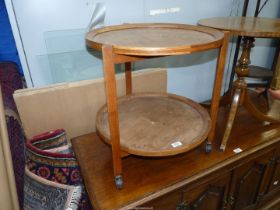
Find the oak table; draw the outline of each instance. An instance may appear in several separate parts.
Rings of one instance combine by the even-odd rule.
[[[125,25],[111,26],[94,30],[88,33],[86,37],[87,46],[94,49],[102,52],[107,104],[98,112],[97,121],[97,132],[101,138],[112,146],[112,154],[114,174],[116,187],[120,190],[123,186],[122,169],[122,158],[131,154],[145,156],[168,156],[186,152],[201,144],[208,137],[206,150],[211,152],[211,144],[213,140],[216,122],[227,48],[228,36],[218,30],[195,26],[179,24],[123,24]],[[187,54],[214,49],[220,49],[218,57],[217,66],[210,113],[210,119],[206,110],[197,103],[183,97],[172,94],[160,94],[152,93],[136,95],[132,94],[131,67],[131,62],[155,57]],[[125,63],[126,91],[126,95],[124,98],[117,100],[116,90],[115,67],[117,63]]]
[[[228,139],[233,125],[237,110],[239,105],[243,105],[248,111],[251,114],[255,117],[263,121],[274,122],[279,122],[278,120],[271,117],[258,110],[252,103],[247,93],[247,85],[245,79],[250,73],[250,55],[251,49],[254,45],[255,38],[280,38],[280,19],[276,19],[259,17],[216,17],[218,18],[213,18],[198,20],[198,25],[205,26],[217,29],[229,31],[233,35],[238,35],[243,37],[243,42],[242,44],[243,48],[242,53],[235,68],[235,72],[238,78],[234,83],[233,88],[233,96],[231,104],[231,107],[226,127],[220,148],[221,150],[225,150]]]

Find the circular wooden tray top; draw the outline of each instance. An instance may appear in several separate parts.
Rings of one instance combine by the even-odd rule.
[[[256,17],[240,17],[233,16],[229,17],[221,17],[205,19],[199,20],[198,23],[200,25],[218,29],[231,31],[233,34],[242,36],[261,37],[280,37],[280,19],[277,19],[260,17],[254,18]]]
[[[120,138],[121,150],[132,154],[144,156],[168,156],[177,154],[188,151],[201,144],[206,139],[210,129],[211,120],[208,113],[203,107],[189,99],[172,94],[156,94],[149,93],[145,94],[137,94],[123,97],[118,100],[119,126],[120,130]],[[96,123],[97,127],[97,131],[103,140],[110,144],[110,133],[109,129],[107,108],[105,104],[98,113]]]
[[[214,29],[197,26],[178,24],[161,24],[127,24],[114,26],[110,26],[94,30],[88,33],[86,37],[87,45],[91,48],[101,51],[103,45],[109,45],[113,46],[114,52],[118,54],[141,56],[153,56],[172,55],[187,54],[193,52],[216,48],[222,45],[223,33]]]

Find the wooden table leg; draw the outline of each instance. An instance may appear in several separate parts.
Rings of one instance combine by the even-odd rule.
[[[252,37],[243,37],[243,41],[242,46],[243,48],[242,53],[238,61],[238,63],[235,69],[235,71],[238,77],[233,86],[234,90],[233,91],[234,93],[229,115],[226,126],[226,127],[220,148],[220,149],[224,151],[230,134],[231,130],[236,114],[239,105],[243,105],[244,99],[246,95],[247,85],[245,81],[245,77],[248,76],[249,72],[250,56],[251,49],[254,45],[254,40],[256,40]]]
[[[215,81],[212,96],[211,108],[210,112],[211,122],[211,129],[209,133],[207,142],[206,147],[206,152],[211,152],[212,148],[212,142],[214,139],[217,120],[218,111],[220,98],[222,84],[224,72],[226,56],[229,40],[229,32],[224,32],[224,37],[223,44],[220,49],[219,54],[218,60],[217,61],[217,65],[215,77]]]
[[[105,45],[102,47],[104,75],[106,91],[107,103],[108,114],[109,122],[112,151],[113,165],[116,187],[120,190],[123,186],[122,171],[122,164],[121,155],[120,142],[119,125],[118,118],[117,95],[116,85],[115,72],[115,66],[113,58],[113,50],[112,46]]]
[[[240,102],[241,90],[239,89],[235,89],[234,92],[235,90],[233,97],[230,109],[230,111],[226,126],[223,137],[222,142],[220,146],[220,148],[223,152],[225,150],[228,139],[232,129],[232,124],[233,126],[234,121],[237,111]]]
[[[132,75],[131,69],[132,71],[131,67],[131,63],[130,62],[126,62],[125,65],[125,70],[126,86],[126,95],[128,95],[132,94],[132,77],[131,73]]]
[[[274,123],[279,123],[280,121],[280,119],[274,118],[274,116],[270,116],[269,114],[261,112],[252,102],[249,96],[246,91],[243,103],[243,105],[250,114],[260,120],[269,122]]]
[[[235,69],[235,71],[238,77],[233,86],[234,92],[233,101],[232,99],[230,111],[226,127],[220,148],[220,149],[224,151],[230,134],[231,130],[236,114],[239,105],[243,105],[249,113],[258,119],[265,121],[274,123],[279,122],[279,119],[275,119],[270,116],[265,114],[258,110],[255,106],[251,101],[249,96],[247,92],[247,85],[245,81],[245,77],[247,77],[249,73],[250,55],[251,49],[254,45],[254,37],[243,37],[243,42],[242,44],[243,48],[241,56]]]

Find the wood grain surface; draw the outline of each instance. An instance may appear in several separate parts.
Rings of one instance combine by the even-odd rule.
[[[195,26],[180,24],[161,24],[127,24],[114,26],[110,26],[89,32],[86,37],[87,45],[90,47],[100,51],[102,45],[113,45],[114,53],[127,55],[148,56],[177,55],[190,53],[219,47],[222,43],[223,33],[213,29]]]
[[[232,34],[241,36],[262,37],[280,37],[280,19],[267,18],[261,17],[241,17],[232,16],[228,17],[220,17],[204,19],[198,21],[198,25],[205,26],[217,29],[226,30],[231,32]]]
[[[215,172],[215,174],[224,173],[233,167],[251,160],[256,155],[260,155],[267,151],[269,145],[272,146],[280,142],[280,129],[279,124],[265,124],[249,116],[245,110],[241,108],[238,113],[232,132],[225,152],[219,151],[219,142],[213,142],[213,152],[206,154],[203,147],[199,147],[189,152],[174,156],[162,158],[145,158],[137,156],[129,156],[123,160],[124,179],[125,183],[124,189],[118,191],[114,186],[111,151],[110,147],[100,140],[97,135],[93,133],[76,138],[72,140],[74,150],[81,167],[82,173],[89,196],[96,209],[132,209],[151,200],[175,190],[179,189],[187,184],[198,182],[202,178],[208,177]],[[216,138],[221,140],[225,125],[228,109],[220,109],[217,130],[218,130]],[[236,154],[233,150],[237,148],[241,148],[243,152]]]
[[[211,122],[208,112],[198,104],[187,98],[171,94],[145,93],[147,94],[136,94],[123,97],[118,100],[118,107],[121,149],[132,154],[147,156],[164,156],[173,155],[188,151],[202,143],[206,138],[210,129]],[[97,122],[96,120],[97,131],[103,139],[110,143],[110,132],[109,128],[107,107],[103,106],[97,115]]]

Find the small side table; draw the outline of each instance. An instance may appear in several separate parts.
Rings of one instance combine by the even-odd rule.
[[[126,25],[111,26],[91,31],[86,35],[87,47],[102,51],[107,103],[99,112],[97,118],[97,131],[100,137],[112,146],[112,153],[114,174],[116,187],[119,189],[123,187],[122,168],[122,157],[131,154],[145,156],[166,156],[173,155],[188,151],[196,147],[208,138],[206,150],[211,151],[215,130],[225,62],[228,40],[228,35],[217,30],[203,27],[179,24],[124,24]],[[161,95],[152,94],[140,95],[132,95],[131,62],[144,59],[162,56],[181,55],[209,50],[211,49],[220,49],[218,59],[210,113],[210,119],[205,109],[198,104],[188,99],[171,94]],[[117,101],[115,73],[115,63],[125,63],[126,89],[126,97]]]
[[[242,42],[243,49],[242,53],[240,57],[237,65],[235,69],[238,79],[234,82],[233,89],[233,96],[229,115],[226,129],[224,133],[220,149],[224,151],[233,125],[237,110],[239,105],[243,105],[247,109],[250,114],[263,121],[274,122],[279,122],[279,121],[268,116],[259,111],[253,104],[250,99],[247,93],[247,85],[245,81],[245,77],[249,76],[250,70],[249,66],[250,62],[250,56],[251,48],[254,47],[254,42],[256,37],[263,38],[280,38],[280,20],[276,19],[256,17],[219,17],[215,18],[203,19],[198,22],[199,25],[227,31],[229,31],[233,35],[238,35],[243,37],[243,44]]]

